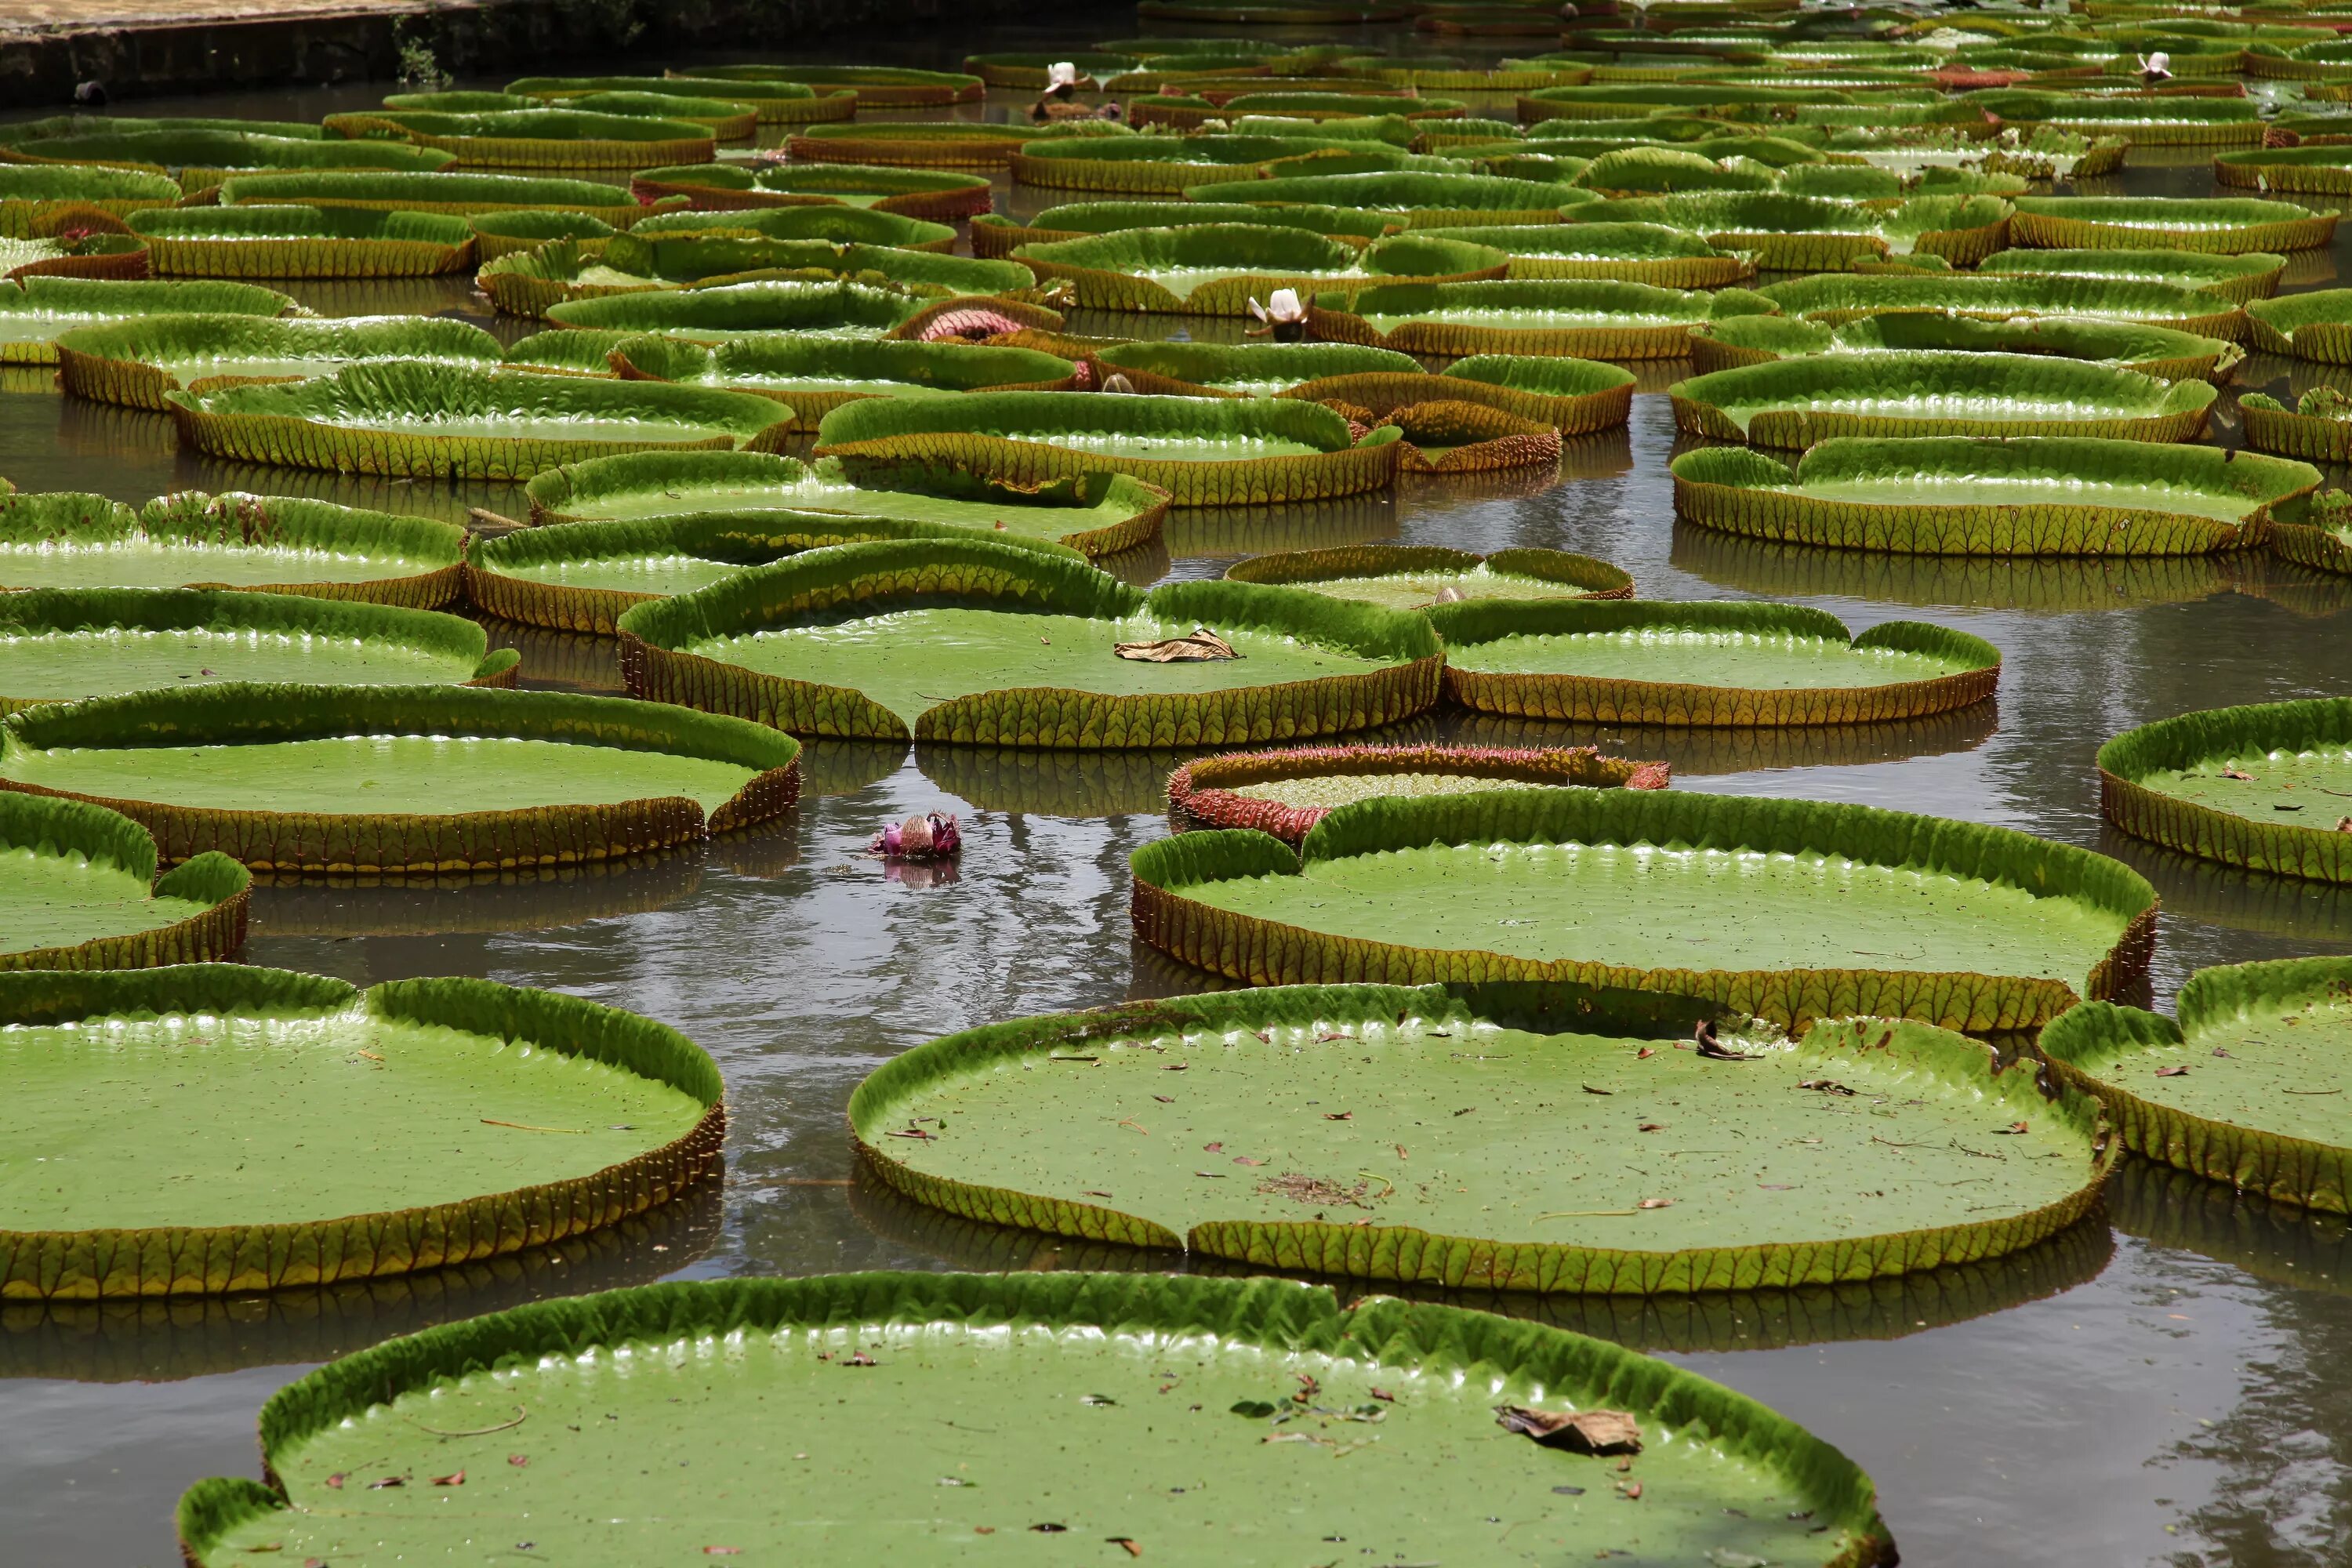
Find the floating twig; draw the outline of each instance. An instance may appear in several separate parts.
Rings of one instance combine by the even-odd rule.
[[[515,1407],[516,1415],[512,1420],[478,1429],[465,1430],[446,1430],[429,1426],[410,1417],[404,1417],[413,1426],[430,1434],[446,1437],[471,1437],[494,1434],[518,1426],[527,1419],[527,1409],[519,1404]]]

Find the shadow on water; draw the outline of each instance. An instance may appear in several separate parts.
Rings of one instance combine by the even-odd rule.
[[[2342,1215],[2323,1215],[2239,1192],[2229,1185],[2133,1155],[2119,1164],[2107,1187],[2108,1214],[2116,1230],[2161,1247],[2197,1253],[2226,1263],[2268,1283],[2352,1297],[2352,1225]]]
[[[327,1361],[402,1334],[535,1301],[654,1282],[698,1260],[719,1242],[724,1221],[723,1181],[713,1179],[648,1214],[565,1242],[463,1266],[326,1287],[224,1297],[155,1298],[113,1302],[8,1302],[0,1306],[0,1378],[67,1379],[95,1383],[175,1381],[255,1367]]]
[[[1999,730],[1999,702],[1987,700],[1953,712],[1895,723],[1753,730],[1592,724],[1454,711],[1442,718],[1444,740],[1459,745],[1538,748],[1591,745],[1610,755],[1670,762],[1678,778],[1776,769],[1853,765],[1973,751],[1986,744]]]
[[[1567,1329],[1645,1351],[1695,1352],[1769,1349],[1855,1340],[1892,1340],[1967,1321],[2070,1289],[2097,1277],[2113,1258],[2114,1241],[2106,1225],[2095,1217],[2022,1252],[1994,1260],[1894,1278],[1806,1288],[1664,1297],[1555,1295],[1444,1289],[1407,1283],[1304,1276],[1335,1287],[1343,1296],[1388,1295],[1475,1309]],[[1057,1271],[1173,1272],[1247,1278],[1265,1269],[1172,1251],[1053,1236],[967,1219],[915,1203],[887,1186],[861,1162],[849,1203],[856,1217],[882,1239],[930,1255],[949,1268],[988,1272]]]
[[[701,883],[704,851],[691,848],[667,854],[533,870],[421,878],[341,878],[257,882],[252,902],[252,930],[256,938],[295,937],[334,938],[442,933],[494,933],[550,929],[666,908],[693,895]]]

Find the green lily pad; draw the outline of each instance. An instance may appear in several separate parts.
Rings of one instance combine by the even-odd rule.
[[[330,114],[321,122],[330,138],[394,139],[452,154],[458,169],[502,168],[582,171],[672,165],[710,160],[716,153],[716,128],[694,121],[601,112],[577,107],[531,107],[488,111],[374,110]]]
[[[797,795],[796,745],[771,731],[727,718],[622,700],[442,687],[325,687],[219,683],[24,710],[0,733],[0,784],[89,799],[120,809],[155,835],[166,860],[219,849],[259,869],[367,872],[564,864],[658,850],[781,815]]]
[[[1096,136],[1124,138],[1130,134],[1127,128],[1102,121],[1051,123],[1044,126],[970,121],[867,121],[802,126],[786,142],[786,151],[795,163],[824,162],[942,170],[997,170],[1008,168],[1020,149],[1034,143]]]
[[[759,123],[793,124],[852,118],[857,106],[855,90],[829,87],[823,93],[807,85],[775,80],[733,81],[673,74],[660,77],[641,76],[526,77],[507,83],[506,92],[541,101],[595,108],[625,95],[630,98],[657,97],[674,103],[706,103],[722,111],[741,104],[754,110]],[[682,109],[669,112],[675,118],[706,120],[713,110],[687,111]],[[734,132],[731,119],[719,134],[724,141],[750,132]]]
[[[677,335],[698,341],[716,341],[740,333],[788,331],[850,338],[878,338],[902,326],[934,301],[903,290],[852,281],[763,280],[690,289],[635,291],[564,300],[543,307],[543,316],[562,327]]]
[[[408,686],[443,683],[512,685],[517,659],[510,650],[493,656],[480,625],[452,615],[283,594],[253,594],[167,588],[26,589],[0,595],[0,714],[39,703],[214,681],[293,681],[352,686]]]
[[[139,128],[141,121],[122,121],[131,128],[100,130],[20,142],[11,151],[10,162],[103,164],[173,175],[190,193],[207,189],[242,174],[270,171],[438,173],[453,163],[448,153],[392,142],[327,141],[317,134],[291,137],[254,131],[192,127]]]
[[[1798,606],[1717,601],[1675,604],[1485,598],[1430,607],[1428,615],[1448,644],[1447,691],[1459,704],[1482,711],[1576,721],[1689,726],[1805,725],[1910,720],[1988,700],[1997,689],[2000,659],[1999,650],[1978,637],[1922,622],[1885,621],[1857,637],[1825,612]]]
[[[1172,342],[1115,342],[1090,355],[1104,372],[1123,374],[1137,392],[1188,396],[1271,396],[1329,378],[1372,374],[1425,378],[1421,363],[1408,354],[1351,343],[1252,342],[1234,344]]]
[[[768,397],[697,388],[383,361],[352,364],[330,376],[296,384],[247,384],[205,393],[175,392],[165,395],[183,440],[209,456],[265,464],[400,476],[521,479],[566,461],[639,450],[774,450],[786,439],[790,411]]]
[[[136,213],[127,221],[132,234],[147,243],[152,270],[160,276],[226,279],[364,279],[424,277],[462,271],[474,263],[473,232],[465,220],[450,215],[289,205],[172,208]]]
[[[10,792],[0,794],[0,911],[5,911],[5,933],[0,936],[0,970],[110,970],[207,962],[231,955],[244,942],[251,876],[244,868],[218,854],[195,857],[158,880],[156,842],[130,818],[95,805]]]
[[[56,339],[60,384],[69,395],[123,406],[168,411],[167,394],[240,383],[308,379],[331,374],[360,361],[393,358],[430,365],[489,369],[499,363],[502,351],[495,337],[469,323],[449,319],[411,316],[290,318],[192,312],[69,329]]]
[[[838,246],[883,247],[952,255],[956,239],[954,226],[867,208],[831,203],[762,209],[664,212],[643,220],[628,231],[641,237],[724,233],[785,241],[822,240]]]
[[[2352,1211],[2352,1145],[2347,1143],[2343,1101],[2348,1089],[2346,1044],[2352,1039],[2352,963],[2339,957],[2261,963],[2200,970],[2180,990],[2177,1022],[2137,1009],[2098,1004],[2079,1007],[2044,1027],[2038,1047],[2061,1082],[2098,1099],[2115,1123],[2126,1148],[2268,1199],[2339,1215]]]
[[[2244,320],[2236,303],[2210,293],[2160,283],[2065,276],[1878,274],[1820,276],[1770,285],[1759,292],[1786,314],[1831,324],[1891,312],[1937,311],[2005,321],[2021,316],[2088,317],[2225,338],[2238,336]]]
[[[1774,311],[1771,303],[1754,292],[1734,288],[1709,293],[1590,279],[1381,285],[1317,295],[1308,321],[1316,335],[1425,355],[1551,355],[1612,360],[1678,357],[1688,352],[1690,328],[1706,321]]]
[[[2216,154],[2211,165],[2216,183],[2223,187],[2326,196],[2352,195],[2352,147],[2338,142],[2284,147],[2236,150]]]
[[[1493,248],[1407,232],[1360,247],[1292,227],[1243,224],[1202,224],[1180,227],[1135,229],[1049,244],[1027,245],[1013,253],[1044,284],[1068,283],[1078,308],[1247,317],[1250,303],[1284,288],[1307,293],[1339,281],[1408,279],[1425,281],[1459,281],[1503,277],[1506,258]]]
[[[787,404],[794,430],[813,432],[830,410],[863,397],[952,397],[978,390],[1076,390],[1077,368],[1072,362],[1034,350],[956,343],[856,340],[783,333],[736,337],[706,345],[652,334],[624,338],[608,352],[611,369],[623,377],[764,395]]]
[[[1675,1562],[1881,1565],[1895,1552],[1868,1479],[1834,1449],[1743,1395],[1607,1342],[1484,1313],[1373,1298],[1343,1309],[1329,1289],[1281,1281],[1148,1276],[879,1274],[673,1284],[533,1306],[419,1334],[330,1364],[278,1394],[261,1416],[271,1485],[205,1480],[182,1499],[178,1527],[191,1563],[226,1568],[262,1544],[331,1561],[365,1541],[410,1556],[455,1551],[491,1531],[564,1559],[594,1554],[625,1514],[630,1555],[665,1559],[708,1552],[940,1562],[998,1542],[1023,1551],[1031,1534],[1068,1535],[1088,1553],[1252,1565],[1304,1561],[1338,1533],[1381,1562],[1430,1562],[1492,1531],[1493,1499],[1516,1497],[1526,1521],[1497,1561],[1588,1560],[1625,1538],[1616,1462],[1515,1438],[1497,1426],[1497,1405],[1621,1411],[1641,1432],[1642,1543]],[[814,1522],[744,1500],[775,1468],[770,1447],[711,1449],[713,1426],[752,1417],[814,1486],[857,1492],[862,1505]],[[429,1479],[464,1470],[463,1518]],[[1317,1500],[1297,1510],[1249,1507],[1259,1494]],[[890,1423],[912,1401],[936,1418],[911,1431]],[[703,1342],[730,1345],[723,1369],[692,1352]],[[601,1374],[616,1361],[633,1369],[625,1384]],[[1182,1405],[1152,1392],[1181,1378]],[[600,1500],[592,1520],[572,1500],[591,1491]],[[1234,1508],[1252,1514],[1239,1545]]]
[[[832,458],[807,464],[772,454],[648,454],[601,459],[546,470],[528,486],[534,522],[562,522],[677,519],[702,513],[777,510],[888,518],[1057,542],[1092,555],[1110,555],[1156,537],[1169,505],[1168,494],[1124,475],[1097,473],[1040,486],[1008,486],[986,480],[893,489],[856,484]]]
[[[2250,341],[2257,349],[2302,360],[2335,364],[2352,363],[2352,289],[2329,289],[2251,301],[2247,307]]]
[[[754,169],[727,164],[684,165],[636,171],[630,190],[646,203],[684,195],[700,207],[745,209],[801,205],[839,205],[944,223],[990,211],[993,200],[990,180],[985,175],[852,163],[806,163]]]
[[[1573,210],[1570,222],[1656,223],[1697,235],[1717,248],[1754,252],[1756,266],[1778,269],[1841,269],[1859,257],[1925,255],[1943,257],[1958,265],[1970,265],[2001,247],[2007,239],[2011,207],[2000,198],[1984,195],[1927,195],[1892,204],[1870,205],[1770,192],[1709,192],[1603,201]]]
[[[115,281],[34,276],[0,284],[0,364],[50,364],[58,363],[57,339],[76,329],[143,321],[153,314],[194,312],[272,318],[301,311],[292,297],[257,285],[212,281]]]
[[[1502,225],[1421,230],[1429,237],[1450,239],[1500,250],[1509,258],[1507,277],[1513,279],[1592,278],[1675,289],[1716,288],[1748,282],[1755,275],[1756,263],[1689,231],[1661,223],[1581,221],[1568,225]]]
[[[647,211],[614,186],[593,181],[547,176],[444,171],[428,174],[387,171],[262,174],[234,176],[221,184],[219,199],[223,205],[300,204],[322,208],[347,207],[473,216],[494,212],[537,210],[585,214],[614,226],[627,226]],[[446,159],[447,155],[402,148],[419,156]],[[334,145],[347,147],[370,144],[343,142]]]
[[[2352,881],[2352,832],[2338,826],[2352,816],[2352,699],[2321,699],[2195,711],[2126,731],[2105,743],[2098,754],[2104,815],[2124,831],[2192,855],[2249,868],[2331,882]]]
[[[1747,449],[1717,447],[1687,452],[1673,462],[1677,516],[1707,527],[1755,538],[1813,545],[1946,555],[2177,555],[2240,550],[2263,542],[2275,511],[2290,510],[2318,489],[2322,475],[2309,465],[2235,454],[2207,447],[2063,437],[1990,437],[1834,438],[1812,446],[1794,467]]]
[[[1333,808],[1370,798],[1465,794],[1507,788],[1588,787],[1665,788],[1672,783],[1669,764],[1601,755],[1594,748],[1513,749],[1452,745],[1340,745],[1213,754],[1184,763],[1167,776],[1165,793],[1171,819],[1182,826],[1253,827],[1296,845]]]
[[[978,102],[984,97],[986,83],[971,74],[877,66],[822,66],[761,63],[751,65],[709,67],[678,74],[712,81],[797,86],[816,93],[843,92],[852,94],[860,108],[937,107],[953,103]]]
[[[552,240],[590,240],[608,238],[621,231],[603,219],[583,213],[528,209],[481,214],[466,219],[475,237],[477,259],[485,263],[516,252],[532,250]]]
[[[1339,986],[1250,991],[1004,1023],[929,1042],[891,1060],[853,1095],[849,1118],[869,1168],[908,1196],[973,1218],[1339,1276],[1494,1289],[1641,1294],[1790,1287],[1907,1271],[2023,1248],[2073,1224],[2095,1205],[2107,1161],[2088,1098],[2052,1105],[2034,1084],[2032,1065],[2001,1072],[1990,1047],[1923,1024],[1859,1018],[1817,1023],[1799,1040],[1724,1021],[1714,1057],[1693,1048],[1689,1018],[1704,1005],[1636,994],[1534,996],[1532,988]]]
[[[1312,167],[1327,174],[1396,171],[1412,167],[1417,161],[1402,150],[1364,136],[1345,137],[1304,123],[1289,124],[1257,134],[1196,134],[1181,137],[1065,138],[1025,142],[1010,156],[1013,180],[1025,186],[1129,197],[1139,195],[1178,196],[1192,186],[1294,174]]]
[[[1077,749],[1213,744],[1351,731],[1412,716],[1433,703],[1440,657],[1436,637],[1420,617],[1285,589],[1224,583],[1173,583],[1146,594],[1083,564],[986,542],[936,539],[845,545],[751,569],[699,592],[632,608],[618,622],[633,692],[749,717],[800,734]],[[1237,656],[1163,662],[1121,657],[1115,647],[1184,637],[1200,627],[1212,629]]]
[[[1398,434],[1391,426],[1358,437],[1340,416],[1315,404],[1280,399],[1215,399],[1037,392],[997,392],[932,400],[864,399],[842,405],[824,416],[818,431],[816,455],[839,458],[852,479],[889,484],[905,476],[978,475],[1022,486],[1106,470],[1129,474],[1170,491],[1179,507],[1293,502],[1351,495],[1389,487],[1398,461]]]
[[[13,1088],[4,1112],[13,1158],[0,1174],[0,1299],[13,1300],[245,1292],[409,1271],[485,1258],[594,1229],[667,1201],[715,1168],[726,1121],[717,1066],[691,1041],[653,1020],[569,997],[463,978],[399,982],[361,992],[341,981],[269,969],[204,965],[99,976],[0,975],[0,1057]],[[256,1137],[250,1106],[267,1102],[272,1136]]]
[[[2117,249],[2173,248],[2231,255],[2323,248],[2333,237],[2338,217],[2284,202],[2252,198],[2018,197],[2011,232],[2014,244],[2042,248],[2075,247]]]
[[[1445,548],[1374,545],[1330,550],[1276,552],[1250,558],[1225,570],[1227,581],[1296,586],[1339,598],[1398,609],[1424,609],[1448,601],[1476,599],[1613,599],[1633,597],[1633,580],[1619,568],[1591,557],[1541,549],[1509,550],[1485,556]]]
[[[1331,205],[1388,214],[1407,228],[1558,223],[1563,208],[1580,207],[1597,199],[1595,194],[1556,183],[1465,174],[1389,171],[1351,174],[1297,174],[1261,179],[1220,181],[1189,185],[1183,191],[1186,201],[1275,205]]]
[[[176,205],[184,196],[180,185],[167,175],[100,164],[0,163],[0,237],[24,238],[37,233],[50,217],[66,210],[91,208],[119,218],[141,210]]]
[[[1973,1030],[2032,1028],[2084,996],[2109,996],[2145,971],[2154,930],[2155,891],[2120,862],[2007,830],[1859,806],[1667,791],[1556,790],[1360,802],[1334,811],[1308,835],[1300,858],[1265,835],[1234,831],[1180,834],[1134,853],[1136,935],[1182,961],[1257,985],[1349,980],[1563,981],[1680,992],[1790,1025],[1865,1011]]]
[[[557,302],[650,289],[713,289],[736,281],[839,278],[880,281],[929,297],[992,294],[1031,287],[1031,270],[1016,262],[982,260],[859,243],[841,244],[820,238],[781,239],[719,229],[660,230],[648,235],[634,229],[602,240],[551,243],[529,253],[509,252],[482,267],[477,280],[500,310],[521,315],[541,315]]]
[[[2053,275],[2111,279],[2197,289],[2241,302],[2275,295],[2287,263],[2285,257],[2263,252],[2228,255],[2176,249],[2010,249],[1979,262],[1979,273],[2005,276]]]
[[[1381,237],[1392,224],[1388,215],[1317,206],[1254,205],[1236,202],[1188,202],[1173,211],[1167,201],[1111,199],[1058,205],[1041,210],[1024,223],[990,213],[975,217],[970,228],[974,256],[1009,256],[1020,246],[1167,226],[1172,216],[1201,224],[1237,223],[1297,228],[1360,246]]]
[[[2238,147],[2258,146],[2263,139],[2263,107],[2250,98],[2220,98],[2144,95],[2119,97],[1999,89],[1971,95],[1970,101],[2008,125],[2023,130],[2050,127],[2085,136],[2119,135],[2137,145]]]
[[[1779,358],[1821,353],[1867,352],[1967,352],[2040,354],[2093,362],[2169,381],[2195,378],[2222,383],[2245,355],[2232,342],[2143,324],[2084,317],[2025,316],[1999,321],[1924,310],[1899,310],[1857,317],[1834,325],[1791,316],[1739,317],[1692,329],[1693,366],[1698,374]]]
[[[1696,376],[1671,387],[1677,427],[1689,433],[1767,446],[1804,447],[1833,436],[2076,436],[2163,443],[2192,439],[2203,432],[2217,389],[2204,381],[2170,382],[2085,362],[2019,354],[1957,353],[1858,353],[1774,361]]]

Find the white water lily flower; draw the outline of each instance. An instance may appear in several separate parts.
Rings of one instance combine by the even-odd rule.
[[[1248,301],[1249,310],[1256,319],[1270,325],[1304,321],[1307,312],[1295,289],[1286,288],[1275,290],[1266,303],[1262,305],[1254,296]]]
[[[1066,61],[1051,63],[1047,68],[1046,90],[1050,92],[1062,89],[1075,89],[1078,79],[1078,72],[1074,63]]]
[[[2168,53],[2161,50],[2137,57],[2140,72],[2144,78],[2154,79],[2168,79],[2171,76]]]

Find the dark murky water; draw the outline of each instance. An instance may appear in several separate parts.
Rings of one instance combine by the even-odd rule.
[[[928,753],[812,746],[806,804],[772,831],[658,862],[557,879],[461,888],[281,886],[257,893],[248,961],[373,981],[456,973],[573,992],[669,1020],[709,1048],[727,1071],[733,1118],[724,1194],[551,1256],[325,1295],[0,1316],[0,1559],[27,1563],[169,1563],[172,1503],[199,1476],[256,1473],[253,1413],[270,1392],[316,1362],[401,1331],[541,1297],[655,1279],[875,1268],[1169,1267],[1170,1259],[1055,1244],[951,1222],[854,1184],[842,1109],[862,1075],[912,1043],[971,1025],[1208,984],[1129,942],[1126,856],[1165,830],[1159,791],[1173,757]],[[2352,1248],[2342,1225],[2314,1223],[2169,1173],[2130,1165],[2115,1184],[2110,1217],[2021,1257],[1958,1273],[1843,1289],[1691,1301],[1479,1301],[1661,1352],[1767,1401],[1853,1455],[1880,1483],[1884,1511],[1908,1563],[2274,1567],[2352,1563]],[[1854,624],[1925,615],[1989,637],[2007,660],[1999,706],[1902,729],[1771,736],[1544,732],[1674,762],[1685,787],[1864,802],[2007,825],[2122,856],[2155,880],[2167,904],[2156,969],[2158,1005],[2202,965],[2352,949],[2352,892],[2235,874],[2121,840],[2099,824],[2092,753],[2117,730],[2197,707],[2341,692],[2352,677],[2352,584],[2258,560],[2103,564],[1942,563],[1770,549],[1677,527],[1670,505],[1672,364],[1647,367],[1629,432],[1580,444],[1557,481],[1408,485],[1393,498],[1275,512],[1180,515],[1160,547],[1108,564],[1136,582],[1206,574],[1262,550],[1374,541],[1580,550],[1624,565],[1647,598],[1773,596],[1820,605]],[[62,400],[43,373],[0,373],[0,470],[23,489],[92,489],[134,501],[175,487],[289,491],[449,517],[518,508],[510,487],[378,483],[218,465],[177,454],[168,420]],[[923,889],[886,880],[858,852],[877,824],[937,805],[964,815],[968,842],[960,879]],[[1118,13],[1090,28],[828,47],[823,57],[950,66],[970,49],[1065,47],[1131,30]],[[291,286],[321,311],[489,313],[461,279],[383,287]],[[513,629],[534,683],[617,690],[610,647]],[[375,100],[374,87],[142,105],[146,111],[309,117]],[[2204,158],[2193,153],[2137,164],[2107,190],[2204,195]],[[2239,390],[2301,391],[2314,367],[2252,360]],[[2331,286],[2339,255],[2298,258],[2294,287]],[[999,206],[1025,213],[1051,198],[1004,189]]]

